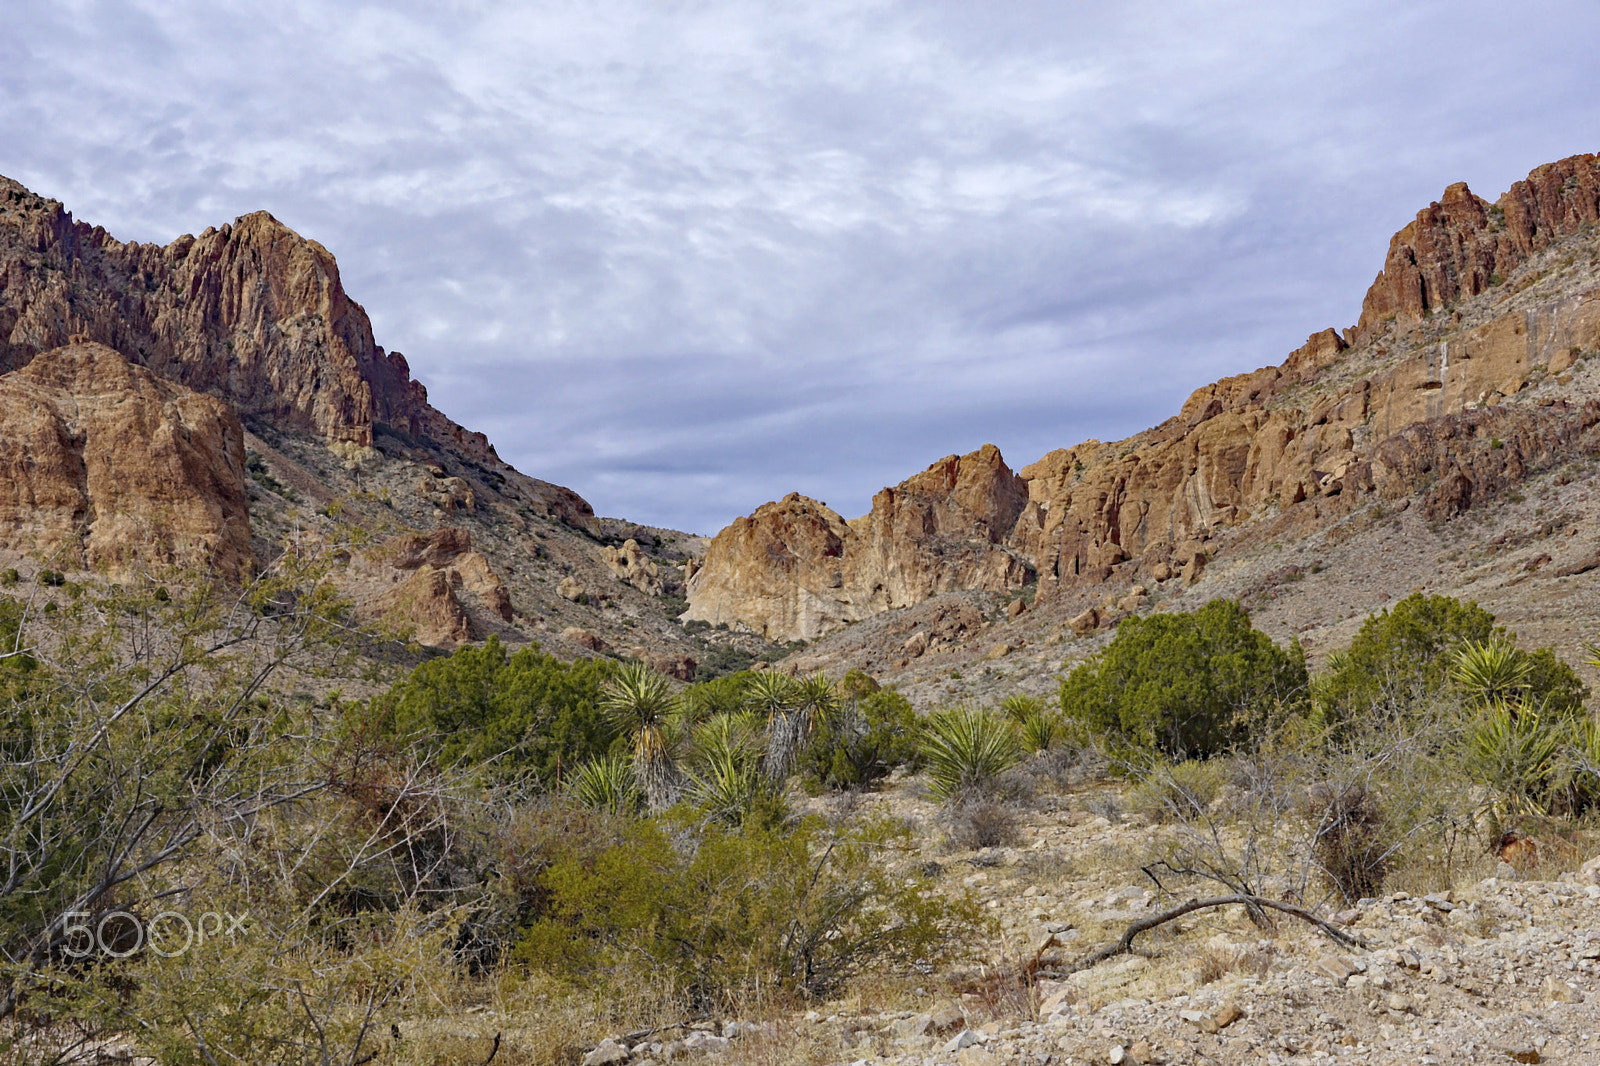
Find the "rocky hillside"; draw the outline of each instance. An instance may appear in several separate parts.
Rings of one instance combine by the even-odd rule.
[[[683,564],[698,542],[688,535],[597,517],[578,493],[526,476],[502,461],[484,435],[464,429],[433,408],[402,355],[376,345],[366,312],[345,293],[333,255],[261,211],[163,246],[122,242],[8,179],[0,178],[0,562],[28,576],[45,567],[72,572],[152,564],[210,568],[231,577],[246,576],[277,553],[290,536],[349,545],[338,578],[364,614],[439,648],[496,634],[511,644],[535,639],[560,655],[637,654],[684,678],[709,654],[740,662],[771,647],[743,633],[688,636],[672,619],[682,608]]]
[[[870,514],[848,521],[814,501],[792,494],[719,532],[688,585],[689,618],[743,624],[774,639],[813,639],[880,616],[882,623],[831,638],[806,653],[805,664],[858,664],[919,677],[912,663],[931,647],[957,654],[936,673],[993,652],[996,661],[1021,648],[1102,631],[1127,612],[1232,592],[1266,603],[1256,585],[1271,583],[1280,612],[1306,592],[1305,619],[1280,623],[1280,634],[1336,628],[1329,597],[1315,593],[1305,549],[1326,555],[1353,536],[1382,556],[1384,532],[1397,531],[1425,556],[1386,576],[1387,560],[1351,561],[1357,571],[1382,575],[1378,586],[1339,596],[1339,612],[1376,610],[1391,593],[1456,577],[1462,530],[1474,545],[1502,534],[1523,543],[1526,526],[1580,529],[1587,512],[1578,506],[1516,508],[1530,490],[1559,479],[1562,503],[1588,499],[1600,406],[1586,359],[1600,349],[1600,159],[1586,154],[1541,167],[1491,204],[1457,183],[1396,235],[1355,327],[1317,332],[1280,364],[1203,386],[1163,424],[1119,442],[1090,441],[1053,452],[1013,473],[993,447],[943,460],[875,498]],[[1524,570],[1540,585],[1584,561]],[[1596,546],[1588,536],[1562,545],[1587,559]],[[962,611],[971,616],[956,632],[937,632]],[[962,592],[944,608],[928,602]]]

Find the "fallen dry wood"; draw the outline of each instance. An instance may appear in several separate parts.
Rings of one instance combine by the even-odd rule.
[[[1132,952],[1133,941],[1138,935],[1193,912],[1231,905],[1239,905],[1249,908],[1278,910],[1311,924],[1343,946],[1365,949],[1366,945],[1360,939],[1349,934],[1301,907],[1255,895],[1239,894],[1190,901],[1170,909],[1133,922],[1125,930],[1120,938],[1081,958],[1064,970],[1057,971],[1050,976],[1060,977],[1088,969],[1108,959]]]

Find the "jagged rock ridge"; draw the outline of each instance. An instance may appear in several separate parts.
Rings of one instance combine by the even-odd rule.
[[[1548,398],[1535,407],[1514,399],[1532,383],[1563,376],[1580,356],[1600,346],[1600,250],[1591,247],[1600,219],[1600,159],[1585,154],[1539,168],[1491,205],[1457,184],[1396,235],[1355,328],[1315,333],[1282,363],[1198,388],[1175,417],[1124,442],[1090,442],[1052,452],[1013,476],[993,447],[946,461],[875,498],[871,513],[851,522],[798,495],[763,507],[720,532],[688,585],[689,618],[745,623],[775,639],[810,639],[850,622],[955,589],[1016,590],[1036,576],[1040,604],[1086,586],[1195,578],[1217,549],[1217,533],[1255,523],[1302,535],[1376,499],[1395,501],[1418,493],[1429,517],[1447,517],[1592,446],[1596,406]],[[940,478],[936,471],[970,469],[988,476]],[[1546,260],[1576,240],[1569,255]]]

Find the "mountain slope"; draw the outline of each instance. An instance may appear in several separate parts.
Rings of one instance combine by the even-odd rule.
[[[943,642],[967,655],[988,653],[1006,632],[1035,641],[1046,614],[1054,633],[1090,633],[1156,601],[1192,602],[1182,590],[1222,591],[1216,576],[1265,544],[1299,543],[1406,509],[1425,528],[1508,505],[1533,479],[1577,463],[1564,477],[1587,484],[1600,411],[1583,358],[1600,350],[1600,159],[1577,156],[1539,168],[1490,205],[1458,183],[1397,234],[1354,328],[1315,333],[1282,363],[1201,387],[1168,421],[1120,442],[1091,441],[1054,452],[1012,474],[994,448],[944,460],[875,498],[871,513],[848,522],[803,496],[769,504],[717,534],[688,586],[691,618],[742,623],[775,639],[810,638],[957,591],[988,605],[986,620]],[[871,663],[884,670],[906,669],[923,643],[914,624],[901,637],[888,620],[880,637],[846,634],[808,653],[806,662]],[[1021,597],[1032,621],[999,620],[993,605]],[[1432,562],[1404,580],[1402,591],[1435,576]],[[828,651],[851,646],[856,658]]]
[[[0,433],[16,454],[0,464],[0,558],[29,575],[39,567],[90,568],[113,559],[105,530],[139,528],[151,559],[241,573],[278,552],[287,537],[358,543],[338,578],[363,611],[441,647],[494,635],[514,644],[536,639],[559,654],[637,653],[684,677],[709,650],[675,623],[683,562],[696,538],[598,517],[576,492],[525,475],[501,461],[484,435],[464,429],[431,406],[402,355],[376,345],[366,312],[345,293],[333,255],[262,211],[162,246],[120,242],[101,228],[76,221],[63,206],[0,177],[0,399],[23,396],[38,366],[77,365],[88,351],[105,374],[140,382],[150,401],[139,408],[147,425],[187,426],[162,412],[162,404],[197,411],[209,403],[243,435],[242,447],[195,445],[212,477],[133,480],[119,496],[111,478],[83,480],[85,437],[71,417],[56,418],[59,462],[47,471],[19,451],[31,407],[20,401],[0,411]],[[730,633],[723,639],[760,652],[765,643]],[[55,514],[39,529],[41,501],[52,501]],[[69,382],[57,390],[68,408],[78,386]],[[162,496],[182,501],[175,515]],[[123,447],[143,431],[128,430]]]

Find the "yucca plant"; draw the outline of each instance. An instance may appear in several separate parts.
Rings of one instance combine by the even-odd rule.
[[[703,760],[688,780],[686,798],[719,822],[731,826],[743,825],[754,817],[769,816],[781,819],[782,801],[779,784],[763,774],[755,761],[734,751],[719,751]]]
[[[628,662],[604,685],[601,706],[619,733],[630,738],[634,771],[639,790],[651,812],[656,813],[670,807],[676,797],[678,775],[671,754],[671,739],[677,699],[667,679],[642,662]]]
[[[793,768],[800,749],[817,722],[836,714],[838,702],[833,682],[821,674],[795,679],[770,672],[756,675],[749,688],[752,709],[767,716],[768,725],[765,771],[773,781],[785,780]]]
[[[1000,704],[1000,709],[1009,720],[1020,725],[1029,718],[1044,711],[1046,705],[1042,699],[1024,694],[1016,693],[1005,698]]]
[[[1471,780],[1489,789],[1496,797],[1487,813],[1497,824],[1504,812],[1516,815],[1544,814],[1564,742],[1563,731],[1549,726],[1537,707],[1526,701],[1499,701],[1484,707],[1466,735],[1463,769]]]
[[[1515,700],[1529,689],[1532,666],[1528,657],[1507,641],[1496,638],[1487,641],[1465,643],[1457,653],[1450,669],[1451,678],[1471,705],[1484,706]]]
[[[568,794],[573,801],[586,808],[609,811],[614,814],[635,814],[641,808],[642,800],[632,761],[628,756],[620,753],[612,753],[581,764],[569,777],[565,786]]]
[[[928,772],[930,792],[938,799],[949,800],[967,793],[987,791],[998,776],[1017,762],[1020,755],[1015,734],[1009,722],[997,715],[975,707],[958,707],[936,713],[927,720],[919,746]]]
[[[1058,745],[1063,735],[1062,725],[1058,716],[1050,713],[1041,708],[1029,711],[1016,726],[1018,738],[1025,751],[1036,754],[1045,752]]]

